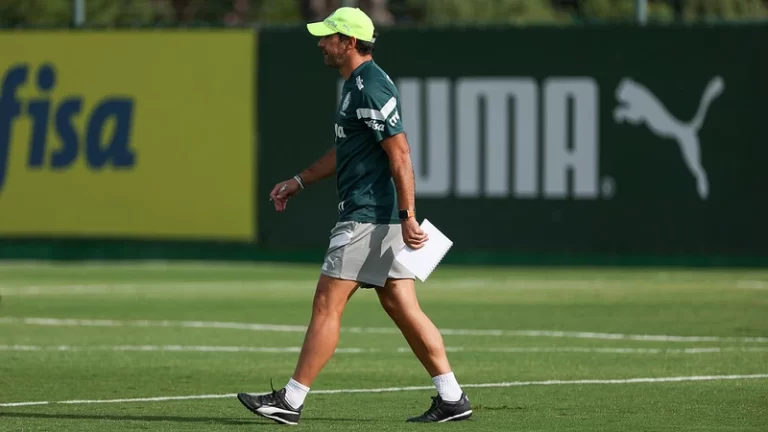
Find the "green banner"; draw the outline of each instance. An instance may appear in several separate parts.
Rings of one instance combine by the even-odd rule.
[[[768,129],[762,124],[768,92],[768,56],[759,54],[768,40],[768,26],[715,28],[616,28],[468,30],[385,30],[378,40],[375,59],[397,83],[417,178],[417,213],[437,225],[455,241],[455,251],[500,251],[518,253],[557,253],[768,256],[768,205],[764,190],[768,185]],[[301,31],[264,31],[260,39],[260,194],[262,198],[274,184],[301,170],[333,145],[333,123],[340,82],[338,71],[325,67],[314,38]],[[304,191],[284,213],[276,213],[264,199],[260,203],[260,245],[276,249],[316,248],[326,242],[337,213],[334,179]],[[297,102],[311,100],[311,106],[296,106]]]

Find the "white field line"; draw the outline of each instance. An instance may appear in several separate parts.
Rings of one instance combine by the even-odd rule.
[[[751,375],[686,376],[646,378],[616,379],[561,380],[501,382],[493,383],[461,384],[465,388],[500,388],[530,386],[568,385],[595,385],[618,384],[660,383],[673,382],[712,381],[758,379],[768,379],[768,374],[754,374]],[[234,398],[237,394],[208,394],[203,395],[153,397],[143,398],[88,400],[47,401],[0,403],[0,407],[12,407],[57,404],[102,404],[144,402],[155,402],[209,399]],[[347,389],[313,390],[311,394],[340,394],[396,392],[434,390],[434,386],[414,386],[410,387],[399,387],[364,389]]]
[[[218,282],[214,281],[208,282],[177,281],[137,283],[111,283],[107,284],[101,283],[66,285],[53,284],[49,285],[30,285],[16,286],[8,284],[0,284],[0,294],[11,296],[84,295],[118,293],[125,294],[135,294],[160,290],[172,290],[176,292],[191,292],[198,291],[206,293],[214,290],[251,288],[262,286],[285,288],[300,286],[306,286],[308,290],[312,288],[306,280],[268,280],[264,281],[224,281]]]
[[[173,260],[149,259],[151,260],[132,260],[123,262],[96,260],[85,260],[79,261],[75,264],[54,262],[42,260],[17,260],[0,262],[0,270],[12,271],[33,269],[43,271],[64,271],[72,269],[118,270],[122,271],[143,270],[158,270],[163,271],[172,270],[217,271],[250,270],[254,272],[270,272],[275,268],[298,269],[307,268],[301,264],[295,264],[277,261],[272,262],[266,261],[257,263],[245,262],[223,261],[219,262],[202,260],[198,261],[194,260],[177,261]]]
[[[146,327],[226,329],[279,332],[295,332],[302,333],[306,332],[306,327],[297,325],[281,325],[257,323],[220,322],[212,321],[172,321],[164,320],[160,321],[140,320],[129,321],[113,320],[98,320],[43,318],[27,318],[5,317],[0,319],[0,324],[20,324],[24,325],[94,327]],[[542,337],[570,338],[585,339],[620,340],[671,342],[730,342],[753,343],[768,343],[768,337],[735,337],[701,336],[649,335],[610,333],[563,331],[537,330],[465,329],[440,329],[443,335],[481,336]],[[392,327],[379,328],[373,327],[342,327],[341,331],[347,333],[400,334],[399,329]]]
[[[83,345],[79,346],[67,345],[53,345],[49,346],[33,345],[0,345],[0,351],[33,352],[47,351],[48,352],[83,352],[104,351],[127,352],[209,352],[236,353],[240,352],[255,353],[299,353],[302,347],[258,347],[236,346],[194,346],[172,345],[99,345],[93,346]],[[364,348],[338,348],[335,353],[357,353],[380,352],[380,350]]]
[[[768,281],[754,280],[739,280],[737,283],[737,288],[746,289],[768,290]]]
[[[90,295],[108,293],[134,294],[148,291],[169,290],[176,292],[212,292],[216,290],[264,287],[287,289],[313,290],[316,282],[311,279],[265,279],[263,280],[223,281],[151,281],[136,283],[108,283],[96,282],[84,284],[52,284],[28,285],[22,282],[0,283],[0,294],[11,296],[74,295]],[[621,289],[647,285],[647,280],[592,278],[594,279],[532,279],[510,278],[462,278],[458,279],[436,279],[425,285],[438,287],[442,290],[447,289],[466,289],[480,287],[489,290],[511,290],[572,289],[580,290],[601,289]],[[768,289],[768,281],[745,279],[713,281],[723,288],[752,289],[763,290]],[[686,283],[698,281],[698,279],[680,279],[657,277],[657,280]]]
[[[286,289],[308,291],[314,290],[314,281],[303,279],[299,280],[280,280],[204,282],[191,282],[179,281],[136,283],[113,283],[105,284],[99,283],[79,285],[26,285],[16,286],[9,284],[0,284],[0,293],[7,296],[59,296],[113,294],[135,294],[173,291],[174,293],[195,292],[208,293],[217,290],[243,290],[251,288],[267,287],[271,289]],[[507,290],[575,289],[618,288],[624,284],[620,281],[608,284],[603,281],[562,280],[558,281],[545,280],[463,279],[446,281],[430,281],[432,286],[439,286],[441,290],[450,289],[466,289],[482,287],[488,290]]]
[[[46,271],[47,270],[57,270],[73,268],[118,269],[138,269],[157,268],[163,270],[181,268],[179,269],[222,268],[236,268],[241,265],[238,263],[223,263],[200,261],[181,261],[177,262],[165,260],[137,260],[129,262],[114,262],[94,260],[86,260],[80,261],[75,265],[64,263],[60,263],[42,260],[19,260],[7,261],[0,263],[0,269],[7,270],[23,270],[34,269]],[[252,266],[249,264],[245,263],[241,266]]]
[[[312,291],[317,281],[306,279],[294,280],[224,281],[217,282],[183,281],[132,283],[51,284],[29,285],[0,284],[1,293],[9,296],[80,295],[88,295],[113,293],[134,294],[150,291],[169,290],[176,292],[211,292],[215,290],[263,287]],[[589,279],[582,280],[554,279],[472,279],[463,279],[435,280],[426,285],[440,287],[441,290],[456,289],[483,288],[487,290],[511,290],[571,289],[578,290],[617,288],[623,288],[644,283],[636,281]]]
[[[183,345],[70,345],[0,345],[0,351],[29,352],[84,352],[103,351],[126,352],[193,352],[216,353],[300,353],[301,346],[281,347],[215,346]],[[768,352],[768,347],[710,347],[675,349],[645,348],[601,348],[579,347],[506,347],[484,348],[460,347],[445,347],[448,352],[483,353],[586,353],[609,354],[699,354],[733,352]],[[335,353],[344,354],[385,353],[411,353],[410,348],[402,347],[394,349],[359,348],[338,348]]]
[[[446,347],[446,350],[452,352],[476,352],[499,353],[594,353],[617,354],[697,354],[731,352],[768,352],[768,347],[713,347],[691,348],[678,349],[674,348],[667,349],[657,348],[601,348],[579,347],[514,347],[482,348]],[[411,352],[409,348],[401,348],[397,351],[404,352]]]

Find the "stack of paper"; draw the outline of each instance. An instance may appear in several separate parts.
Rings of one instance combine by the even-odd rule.
[[[428,240],[422,248],[415,250],[407,246],[396,254],[395,259],[399,262],[411,272],[420,280],[424,282],[434,270],[454,243],[432,224],[432,223],[425,219],[421,225],[422,230],[428,235]]]

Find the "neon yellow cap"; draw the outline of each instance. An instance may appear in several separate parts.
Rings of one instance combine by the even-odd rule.
[[[320,37],[327,36],[332,34],[339,33],[364,41],[371,42],[375,42],[374,35],[374,26],[372,21],[365,12],[358,8],[346,7],[341,7],[334,12],[321,22],[316,22],[307,24],[307,29],[312,35]]]

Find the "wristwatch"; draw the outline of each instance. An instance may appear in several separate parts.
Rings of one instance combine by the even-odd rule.
[[[412,210],[402,209],[400,210],[399,211],[399,218],[402,222],[403,221],[407,220],[413,217],[415,217],[415,211]]]

